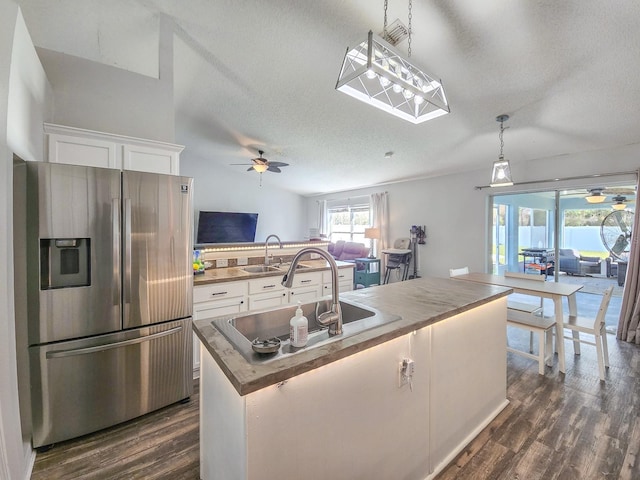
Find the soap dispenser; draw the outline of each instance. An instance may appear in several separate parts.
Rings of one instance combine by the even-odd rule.
[[[292,317],[290,321],[290,345],[297,348],[303,347],[307,344],[308,336],[308,320],[303,314],[300,301],[298,304],[294,317]]]

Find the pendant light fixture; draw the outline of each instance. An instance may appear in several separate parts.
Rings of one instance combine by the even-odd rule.
[[[418,124],[446,114],[450,112],[444,89],[440,80],[426,73],[409,60],[411,53],[411,39],[412,1],[409,1],[408,48],[408,59],[403,58],[402,54],[385,40],[369,31],[367,39],[353,49],[347,48],[338,80],[336,85],[336,89],[366,103],[412,123]],[[387,38],[387,0],[384,1],[384,22],[383,37]]]
[[[496,121],[500,122],[500,131],[499,135],[500,145],[500,152],[498,160],[493,163],[492,176],[490,185],[491,187],[504,186],[509,186],[513,185],[513,182],[511,174],[509,161],[504,159],[503,151],[504,143],[503,139],[504,127],[504,122],[508,120],[509,116],[505,114],[496,117]]]

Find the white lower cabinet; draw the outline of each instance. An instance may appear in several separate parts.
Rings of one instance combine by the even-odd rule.
[[[254,279],[248,281],[249,299],[249,310],[265,309],[282,305],[287,303],[288,293],[284,286],[281,285],[281,276],[269,276],[269,277]]]
[[[193,319],[196,320],[219,316],[236,314],[248,310],[248,286],[246,281],[239,281],[237,282],[228,282],[224,283],[195,286],[193,290],[193,299],[194,303],[193,312]],[[199,339],[194,335],[194,348],[193,352],[194,368],[194,377],[199,376],[200,356]]]
[[[313,301],[319,298],[323,295],[322,290],[322,272],[309,272],[307,273],[296,273],[293,282],[291,289],[289,291],[289,296],[288,303],[295,303],[299,302],[303,303]]]
[[[354,268],[342,268],[338,270],[338,281],[339,293],[350,291],[354,290]],[[323,284],[323,291],[322,295],[330,295],[331,293],[332,284],[331,271],[322,271],[323,276],[322,280]]]

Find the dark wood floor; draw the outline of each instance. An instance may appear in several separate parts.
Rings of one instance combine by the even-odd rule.
[[[605,383],[599,382],[594,347],[582,346],[582,356],[573,356],[571,344],[567,342],[567,375],[559,375],[556,364],[544,377],[537,374],[537,365],[534,361],[508,354],[508,407],[438,476],[436,480],[459,479],[520,479],[525,480],[546,479],[640,479],[640,347],[617,341],[609,335],[611,366]],[[171,406],[120,426],[57,445],[49,451],[37,455],[32,479],[155,479],[190,480],[199,478],[198,423],[198,386],[190,402]],[[511,343],[525,341],[510,335]],[[282,480],[288,480],[283,473]]]

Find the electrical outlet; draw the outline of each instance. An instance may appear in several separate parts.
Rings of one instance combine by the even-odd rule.
[[[248,257],[239,257],[237,260],[237,265],[241,266],[246,265],[248,265]]]
[[[228,259],[217,259],[216,262],[216,266],[217,268],[228,267]]]
[[[408,384],[411,386],[412,378],[415,371],[415,365],[413,360],[409,359],[403,359],[399,364],[399,369],[398,388]]]
[[[320,257],[320,255],[316,253],[310,253],[310,259],[319,259]]]

